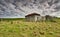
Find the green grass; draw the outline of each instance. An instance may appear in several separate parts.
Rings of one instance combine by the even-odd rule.
[[[0,21],[0,37],[60,37],[60,19],[53,19],[57,22],[52,22],[48,21],[44,22],[24,22],[25,19],[17,19],[13,20],[13,18],[11,22],[11,18],[10,20],[9,18],[7,22],[6,20],[8,19],[4,19],[5,20]],[[23,20],[23,21],[22,22],[22,20]]]

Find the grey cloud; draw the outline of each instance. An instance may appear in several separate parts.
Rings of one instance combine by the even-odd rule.
[[[43,11],[45,15],[47,14],[51,14],[56,13],[56,15],[58,15],[57,12],[59,13],[60,9],[60,5],[58,4],[60,4],[60,0],[0,0],[0,17],[4,17],[5,15],[5,17],[9,16],[14,17],[12,16],[16,17],[15,16],[19,17],[19,16],[23,17],[24,16],[30,12],[36,11],[37,12],[38,12],[43,15]]]

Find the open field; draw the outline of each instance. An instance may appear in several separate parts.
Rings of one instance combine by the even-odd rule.
[[[1,21],[0,22],[0,37],[60,37],[60,19],[55,19],[55,22],[46,21],[40,22],[26,22],[22,19],[16,20],[7,19],[9,20],[5,19]]]

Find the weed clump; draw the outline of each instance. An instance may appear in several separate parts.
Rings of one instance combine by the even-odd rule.
[[[46,34],[42,31],[38,33],[42,34],[40,35],[42,35]]]
[[[11,24],[13,24],[13,21],[11,21]]]
[[[50,35],[54,34],[52,33],[54,32],[49,32]]]

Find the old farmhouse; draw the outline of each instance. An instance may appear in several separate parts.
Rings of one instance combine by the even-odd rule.
[[[36,13],[32,13],[25,16],[25,17],[27,21],[40,21],[41,19],[41,18],[40,14]]]
[[[33,13],[29,14],[25,16],[27,22],[28,21],[44,21],[48,20],[51,21],[53,17],[48,15],[44,16],[39,15],[41,14],[36,13]]]

